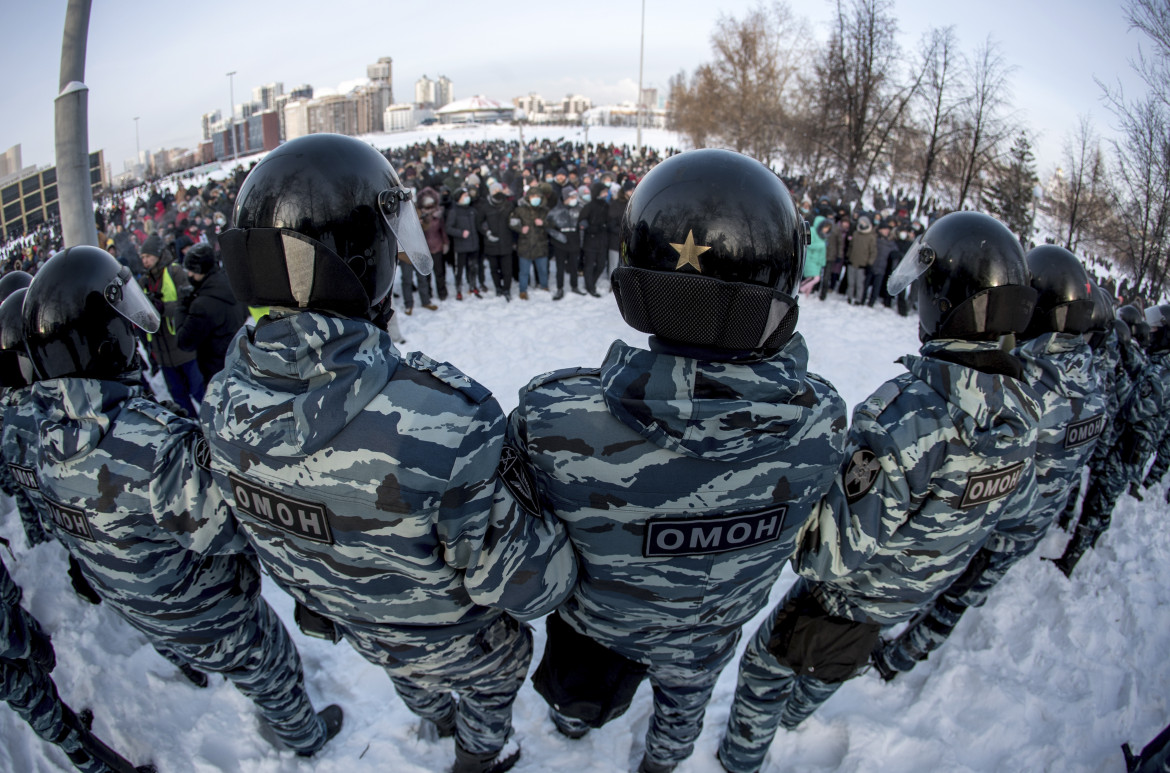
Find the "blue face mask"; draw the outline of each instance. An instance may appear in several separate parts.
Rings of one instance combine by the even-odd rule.
[[[582,194],[581,199],[583,202],[588,203],[592,200],[592,198],[591,194]]]
[[[529,199],[531,205],[535,207],[540,206],[542,199],[540,196],[536,196]]]
[[[462,206],[467,206],[470,201],[469,197],[465,196],[459,198],[458,204]]]

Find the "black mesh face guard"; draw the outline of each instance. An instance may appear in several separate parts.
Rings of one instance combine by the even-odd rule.
[[[777,351],[793,336],[798,316],[797,302],[792,296],[757,285],[727,282],[694,274],[674,273],[620,266],[613,272],[612,281],[619,309],[627,323],[636,329],[667,340],[692,345],[739,351]]]

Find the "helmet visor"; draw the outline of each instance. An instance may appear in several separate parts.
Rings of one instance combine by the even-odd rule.
[[[433,270],[433,260],[422,229],[420,219],[409,193],[406,189],[395,189],[382,192],[379,196],[379,210],[396,239],[399,257],[403,256],[421,275],[430,275]]]
[[[104,291],[104,298],[119,314],[144,331],[152,334],[157,332],[160,326],[160,318],[157,311],[147,298],[127,267],[123,266],[107,285]]]
[[[897,296],[928,269],[935,261],[935,251],[924,243],[920,235],[910,247],[887,281],[887,293],[891,296]]]

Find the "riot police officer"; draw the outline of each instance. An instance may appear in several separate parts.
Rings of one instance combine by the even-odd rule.
[[[1000,337],[1025,331],[1036,299],[1018,239],[1000,222],[980,213],[958,212],[939,218],[919,239],[888,280],[888,292],[895,296],[917,279],[921,353],[899,359],[908,372],[883,384],[854,411],[842,468],[819,508],[818,519],[803,535],[794,563],[802,576],[752,638],[741,661],[736,693],[718,757],[731,773],[758,771],[779,726],[793,729],[866,665],[883,627],[907,621],[959,576],[1004,512],[1010,494],[1025,507],[1035,498],[1034,454],[1041,406],[1022,378],[1021,362],[1001,347]]]
[[[148,638],[164,654],[185,664],[223,674],[254,702],[277,736],[300,755],[310,756],[341,728],[341,709],[333,705],[317,715],[307,697],[299,654],[275,613],[261,597],[258,566],[207,469],[207,449],[196,423],[171,412],[141,392],[135,327],[154,333],[160,316],[126,268],[103,250],[81,245],[50,257],[28,288],[23,307],[25,343],[38,379],[31,397],[41,433],[35,476],[57,538],[78,560],[84,574],[105,603]]]
[[[841,457],[845,425],[844,404],[831,385],[807,371],[807,346],[797,330],[797,299],[808,233],[783,183],[761,163],[731,151],[704,149],[673,156],[650,171],[633,192],[621,231],[621,264],[610,278],[619,310],[630,326],[651,334],[649,351],[615,340],[600,367],[571,369],[537,377],[523,391],[509,425],[509,440],[532,471],[543,506],[565,523],[582,564],[581,580],[573,596],[547,621],[548,643],[535,680],[561,733],[577,738],[624,712],[644,676],[654,688],[654,709],[639,770],[647,773],[670,771],[692,752],[717,677],[733,655],[740,627],[766,604],[769,591],[795,547],[796,534],[831,481]]]
[[[212,448],[212,467],[271,577],[299,603],[302,617],[324,636],[342,635],[367,659],[384,667],[407,706],[425,720],[426,731],[455,736],[457,773],[507,771],[519,758],[519,745],[511,742],[511,708],[531,657],[531,633],[520,620],[546,613],[572,589],[577,565],[562,529],[522,498],[519,506],[509,487],[523,489],[513,457],[501,459],[505,417],[489,391],[447,363],[397,351],[386,332],[395,263],[406,259],[423,275],[431,274],[431,257],[409,194],[386,159],[369,145],[347,136],[319,134],[293,140],[265,157],[248,176],[237,197],[234,228],[220,235],[224,266],[238,300],[271,309],[229,352],[224,371],[210,383],[200,415]]]

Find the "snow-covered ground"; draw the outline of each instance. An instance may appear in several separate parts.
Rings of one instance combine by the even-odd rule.
[[[1081,562],[1071,583],[1036,555],[1015,568],[983,609],[968,613],[949,642],[928,661],[888,686],[871,673],[849,682],[799,730],[776,737],[766,771],[1121,771],[1120,742],[1130,740],[1139,748],[1168,721],[1170,584],[1164,579],[1170,553],[1169,509],[1155,492],[1144,505],[1124,496],[1102,544]],[[51,633],[58,652],[57,685],[71,706],[94,708],[96,732],[136,762],[153,761],[162,773],[229,771],[265,773],[302,771],[418,773],[447,770],[453,758],[453,741],[427,743],[416,738],[417,721],[397,698],[387,677],[343,643],[335,646],[302,636],[293,624],[291,600],[270,583],[264,591],[300,646],[312,697],[319,708],[336,701],[347,711],[344,730],[313,760],[272,748],[262,735],[250,702],[219,677],[205,691],[192,687],[133,630],[105,607],[91,607],[73,594],[65,570],[65,555],[56,543],[26,550],[11,503],[1,502],[0,535],[12,540],[15,557],[3,557],[25,592],[25,603]],[[609,293],[599,299],[570,295],[560,303],[538,290],[528,302],[470,298],[400,317],[405,350],[417,349],[457,365],[492,389],[506,412],[517,404],[517,390],[536,374],[565,366],[597,365],[614,338],[643,346],[647,337],[625,326]],[[812,369],[833,381],[852,407],[882,382],[901,371],[894,358],[917,347],[915,323],[884,310],[851,308],[834,296],[826,302],[804,301],[799,327],[809,342]],[[626,772],[639,755],[651,705],[648,685],[643,685],[627,715],[577,742],[554,733],[543,700],[526,684],[515,707],[515,723],[525,751],[516,771],[572,770],[578,773]],[[0,708],[0,772],[69,770],[61,751],[43,743],[9,710]],[[728,667],[719,681],[696,751],[678,773],[718,773],[714,756],[735,684],[735,667]],[[1052,533],[1038,554],[1058,555],[1065,534]],[[788,569],[774,591],[774,601],[795,578]],[[536,624],[537,654],[543,647],[543,625]]]

